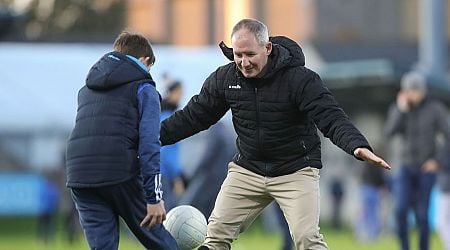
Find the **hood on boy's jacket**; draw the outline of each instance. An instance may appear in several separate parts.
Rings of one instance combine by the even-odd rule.
[[[114,88],[119,86],[125,84],[136,81],[147,79],[152,79],[149,73],[143,69],[132,60],[126,56],[118,52],[111,52],[104,55],[98,62],[93,65],[88,74],[86,80],[86,86],[91,89],[98,90],[106,90]]]

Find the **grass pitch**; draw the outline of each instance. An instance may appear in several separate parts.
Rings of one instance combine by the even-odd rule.
[[[0,250],[81,250],[89,249],[87,244],[81,233],[75,236],[74,242],[70,244],[60,219],[56,227],[56,233],[53,239],[49,243],[45,243],[38,239],[37,234],[37,223],[35,218],[0,218]],[[331,250],[395,250],[400,249],[394,235],[382,235],[378,241],[369,243],[361,243],[355,240],[350,229],[345,229],[338,231],[333,230],[325,225],[321,228],[326,240]],[[232,247],[233,250],[276,250],[281,249],[281,235],[277,233],[268,233],[264,232],[260,223],[257,220],[252,227],[246,232],[242,234]],[[123,232],[121,236],[119,249],[130,250],[142,250],[143,248],[129,233]],[[432,234],[431,250],[444,250],[436,234]],[[412,250],[417,250],[417,236],[413,231],[411,242]]]

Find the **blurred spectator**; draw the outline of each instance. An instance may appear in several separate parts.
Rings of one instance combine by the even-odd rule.
[[[235,136],[232,136],[231,131],[227,131],[226,127],[221,121],[210,128],[207,133],[207,138],[208,138],[204,153],[195,171],[192,175],[188,189],[182,203],[190,204],[198,209],[207,217],[209,217],[214,207],[215,200],[222,184],[227,174],[227,165],[233,157],[235,150],[233,145]]]
[[[167,211],[176,206],[179,198],[184,193],[185,185],[183,179],[182,167],[180,163],[179,143],[175,144],[166,146],[161,148],[160,155],[162,182],[164,189],[163,197],[165,203],[165,207]],[[178,106],[183,94],[183,88],[180,81],[173,80],[166,83],[166,89],[161,105],[161,121],[163,121],[174,113],[178,108]]]
[[[65,222],[65,232],[67,235],[67,237],[69,244],[73,244],[78,235],[80,234],[81,230],[79,223],[79,219],[77,211],[74,203],[72,202],[66,214],[64,224]]]
[[[57,185],[48,179],[46,179],[42,182],[41,191],[41,202],[40,213],[38,217],[38,226],[37,230],[39,239],[46,244],[47,244],[54,239],[57,219],[57,215],[59,204],[60,193]]]
[[[63,219],[63,230],[68,241],[71,246],[77,237],[81,234],[81,229],[79,221],[79,217],[74,203],[71,197],[70,193],[67,189],[63,189],[61,193],[61,207],[62,207],[61,211]],[[65,150],[65,146],[61,156],[62,161],[61,166],[62,166],[61,171],[61,175],[60,180],[64,180],[61,186],[65,186],[66,174],[65,169],[66,171],[65,161],[66,163]]]
[[[441,192],[439,197],[438,206],[438,212],[437,227],[439,235],[443,243],[445,250],[450,250],[450,145],[448,141],[442,151],[442,155],[440,167],[440,171],[438,175],[438,184]]]
[[[0,6],[0,40],[2,40],[11,33],[18,32],[14,30],[14,24],[21,20],[21,16],[20,16],[15,13],[10,9],[3,6]]]
[[[395,212],[397,225],[398,235],[401,245],[402,250],[409,250],[408,223],[408,212],[410,208],[414,208],[420,232],[419,250],[429,250],[429,223],[428,216],[430,196],[432,189],[436,179],[436,172],[438,168],[436,144],[436,137],[440,132],[444,133],[446,139],[450,136],[446,118],[447,116],[444,106],[436,100],[432,100],[427,94],[426,81],[424,77],[420,73],[412,72],[405,75],[401,81],[401,89],[397,96],[396,104],[392,105],[389,111],[386,127],[386,131],[387,136],[391,136],[395,134],[400,134],[403,140],[403,151],[401,157],[402,162],[394,181],[394,193],[396,204]]]
[[[381,200],[381,196],[385,182],[384,174],[382,169],[374,166],[364,166],[362,169],[361,182],[361,199],[362,207],[360,216],[357,222],[356,221],[355,234],[358,240],[363,241],[373,241],[377,240],[381,231],[381,220],[380,216]]]
[[[339,178],[335,177],[331,180],[330,185],[330,192],[332,199],[332,227],[335,229],[340,229],[341,227],[341,214],[342,202],[344,197],[345,191],[342,182]]]

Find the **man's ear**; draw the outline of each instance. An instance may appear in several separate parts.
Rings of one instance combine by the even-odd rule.
[[[265,45],[266,49],[266,54],[267,56],[271,54],[272,48],[273,47],[271,42],[269,42]]]

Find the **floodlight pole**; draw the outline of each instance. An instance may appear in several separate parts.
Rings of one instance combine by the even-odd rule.
[[[438,83],[444,83],[446,78],[447,62],[447,41],[446,26],[447,22],[446,17],[446,4],[447,0],[419,0],[419,57],[418,70],[426,75],[432,81]]]

